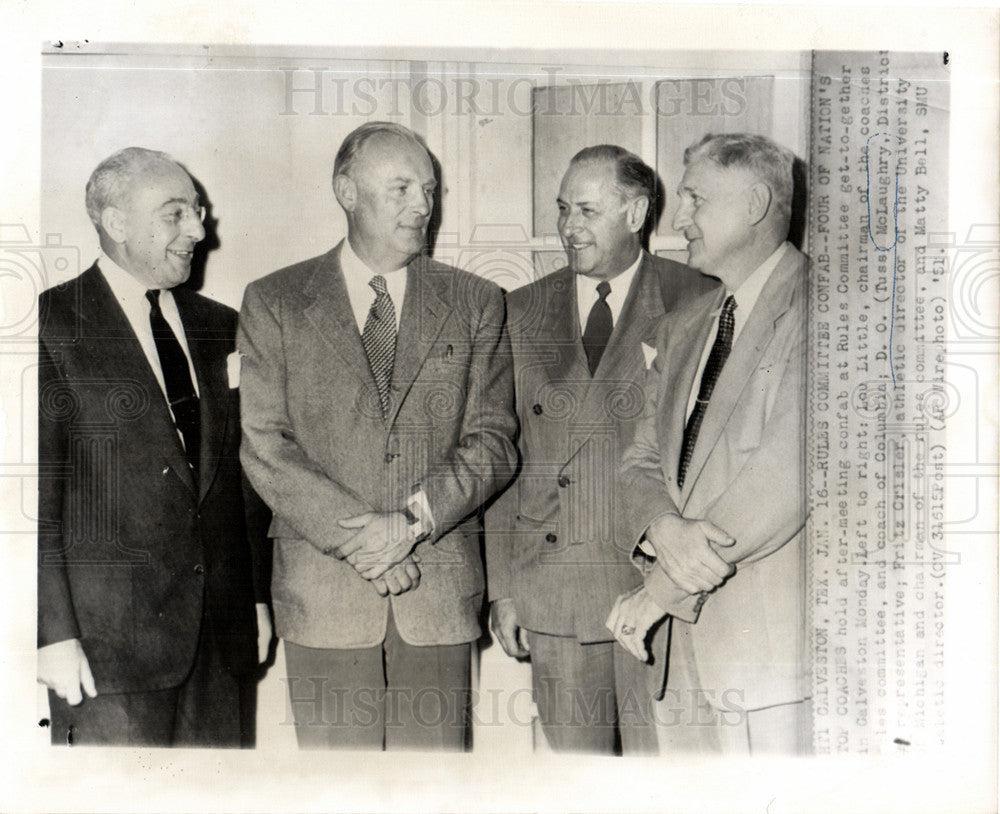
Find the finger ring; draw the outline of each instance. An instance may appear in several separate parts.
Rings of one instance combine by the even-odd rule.
[[[627,636],[633,634],[635,631],[635,627],[628,625],[623,625],[621,629],[622,634]]]

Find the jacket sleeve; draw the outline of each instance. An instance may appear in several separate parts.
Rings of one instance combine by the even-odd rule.
[[[511,557],[519,499],[519,489],[516,477],[513,482],[503,491],[486,511],[484,520],[485,540],[484,549],[486,565],[487,591],[489,601],[512,597],[512,576]]]
[[[509,339],[505,326],[505,306],[501,290],[495,285],[483,286],[482,305],[476,319],[472,320],[472,349],[466,397],[458,441],[441,459],[432,464],[427,476],[422,484],[434,519],[434,538],[439,538],[459,522],[473,513],[509,482],[515,471],[518,457],[514,442],[517,426],[513,402],[513,365]]]
[[[331,554],[356,531],[341,528],[336,520],[370,511],[371,507],[348,487],[331,479],[308,455],[298,442],[287,411],[285,385],[287,373],[283,347],[280,299],[266,300],[258,286],[251,284],[246,290],[240,314],[237,345],[242,356],[240,390],[241,415],[243,439],[240,455],[244,470],[255,490],[280,518],[287,521],[296,532],[326,554]]]
[[[657,342],[658,352],[647,373],[645,384],[645,406],[631,442],[623,454],[619,470],[623,508],[616,516],[619,540],[633,540],[633,548],[637,547],[649,526],[660,516],[666,514],[680,515],[666,486],[664,468],[658,435],[657,419],[665,405],[665,396],[663,382],[663,361],[665,357],[665,323],[661,328]]]
[[[254,597],[257,604],[269,604],[272,566],[273,546],[268,534],[272,518],[272,513],[267,505],[256,492],[245,473],[241,477],[246,527],[246,532],[250,550]]]
[[[62,514],[65,470],[69,461],[68,456],[67,421],[59,419],[63,408],[73,403],[75,396],[45,345],[44,340],[40,338],[38,377],[38,459],[39,464],[38,495],[38,559],[37,563],[38,605],[37,645],[41,647],[61,641],[81,637],[74,609],[64,557],[64,518]]]

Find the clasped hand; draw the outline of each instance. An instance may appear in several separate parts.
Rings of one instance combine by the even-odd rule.
[[[734,573],[735,567],[720,556],[713,546],[730,547],[736,542],[728,533],[707,520],[691,520],[675,515],[662,515],[651,524],[645,536],[654,549],[658,564],[678,587],[690,594],[712,591]]]
[[[420,581],[419,556],[411,553],[415,542],[405,516],[399,512],[368,512],[337,521],[342,528],[359,529],[358,533],[340,546],[336,555],[348,562],[365,579],[371,581],[380,595],[399,594],[417,587]]]

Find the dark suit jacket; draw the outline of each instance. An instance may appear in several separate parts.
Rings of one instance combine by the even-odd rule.
[[[659,567],[640,558],[648,589],[678,624],[689,624],[699,678],[705,688],[741,690],[743,707],[751,710],[800,700],[810,695],[805,613],[804,397],[806,352],[806,258],[790,245],[764,287],[720,374],[704,417],[682,489],[678,489],[676,477],[690,391],[712,322],[711,314],[721,303],[722,291],[704,295],[664,324],[658,340],[659,353],[651,371],[647,410],[623,459],[622,480],[627,509],[621,516],[622,536],[633,546],[655,518],[666,511],[694,519],[707,518],[736,538],[735,546],[717,548],[721,557],[737,565],[736,574],[709,595],[686,595]]]
[[[614,521],[621,497],[616,475],[619,457],[630,442],[644,404],[645,361],[641,343],[654,347],[657,328],[666,315],[695,296],[717,287],[719,282],[674,262],[645,253],[598,369],[592,379],[582,343],[576,292],[578,277],[567,267],[508,294],[508,322],[514,356],[522,467],[518,479],[487,513],[487,565],[490,599],[514,598],[520,625],[536,632],[575,636],[586,642],[612,640],[604,623],[617,596],[641,583],[641,577],[628,560],[632,541],[616,538]]]
[[[243,357],[243,463],[254,485],[274,511],[275,560],[272,587],[277,635],[301,645],[320,648],[363,648],[383,641],[390,605],[401,636],[412,645],[450,645],[477,639],[484,586],[477,509],[510,479],[516,463],[512,368],[501,290],[489,281],[420,256],[410,264],[400,319],[388,417],[383,419],[375,385],[348,296],[337,249],[272,274],[247,287],[240,316],[239,346]],[[400,511],[418,483],[424,488],[436,524],[435,535],[417,546],[422,576],[419,588],[385,599],[346,562],[330,555],[357,530],[340,528],[337,520],[369,511]]]
[[[253,583],[252,557],[263,556],[264,537],[259,504],[246,505],[238,455],[240,437],[238,391],[229,387],[226,358],[234,349],[236,312],[186,289],[174,290],[198,382],[201,412],[201,474],[197,491],[164,396],[128,322],[96,264],[80,276],[40,296],[38,646],[79,637],[101,693],[166,689],[183,681],[192,666],[203,618],[220,641],[225,664],[236,673],[256,666],[256,601],[266,601],[266,585]],[[256,519],[254,528],[247,529],[247,508]],[[252,554],[248,533],[257,544]]]

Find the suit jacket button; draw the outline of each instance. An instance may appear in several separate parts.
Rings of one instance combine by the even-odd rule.
[[[385,453],[384,459],[386,463],[391,463],[399,455],[396,453]]]
[[[546,542],[553,543],[557,542],[557,536],[553,533],[548,533],[545,537]]]
[[[322,549],[322,553],[327,556],[332,556],[334,550],[332,546],[328,546]]]
[[[195,574],[196,574],[200,575],[204,573],[204,569],[203,565],[199,564],[196,564],[193,569]]]
[[[537,403],[532,406],[532,412],[536,415],[541,415],[543,412],[543,408],[541,404]]]
[[[561,488],[566,488],[570,483],[570,479],[564,475],[560,475],[557,480],[558,486]]]

